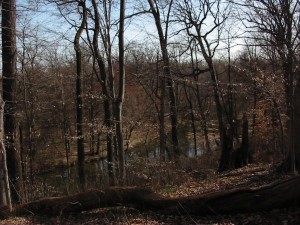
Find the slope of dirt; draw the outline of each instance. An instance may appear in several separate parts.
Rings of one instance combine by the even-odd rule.
[[[172,187],[174,191],[168,192],[164,192],[163,193],[164,189],[160,190],[161,194],[171,197],[184,196],[188,196],[196,194],[201,194],[224,190],[242,187],[257,187],[269,184],[278,181],[285,180],[293,176],[291,175],[278,173],[274,167],[270,164],[251,164],[251,165],[238,169],[221,173],[214,173],[211,171],[202,170],[204,171],[192,171],[188,173],[184,176],[185,181],[177,186]]]
[[[294,208],[275,210],[267,212],[262,212],[250,214],[220,215],[216,215],[205,217],[201,217],[184,213],[176,215],[167,215],[150,212],[151,211],[142,212],[135,209],[122,207],[109,208],[92,210],[73,215],[50,217],[43,217],[35,215],[24,217],[16,217],[0,221],[0,225],[9,224],[250,224],[288,224],[300,224],[300,212],[299,208]],[[240,187],[257,187],[289,178],[292,175],[285,175],[277,173],[270,165],[254,164],[243,168],[219,174],[216,174],[211,171],[186,171],[183,179],[185,180],[173,186],[164,186],[159,189],[156,188],[157,192],[166,196],[174,197],[179,196],[189,196],[195,194],[208,193],[216,191],[230,189]]]

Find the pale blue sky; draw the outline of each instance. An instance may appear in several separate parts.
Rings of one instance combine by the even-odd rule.
[[[24,26],[30,23],[31,29],[35,28],[40,38],[48,42],[53,43],[56,47],[69,45],[71,50],[73,48],[72,43],[74,37],[75,31],[59,14],[56,6],[49,4],[39,4],[36,8],[35,1],[17,0],[17,5],[19,16],[18,20],[19,30]],[[159,48],[156,28],[151,14],[144,15],[135,17],[126,23],[125,38],[127,43],[136,42],[151,46],[155,46]],[[127,7],[127,15],[137,10],[133,5],[132,1],[128,1]],[[240,29],[235,23],[230,29],[230,34],[239,31]],[[80,17],[77,13],[73,18],[73,20],[79,22]],[[243,40],[234,40],[233,46],[237,44],[237,43],[242,44]],[[175,41],[178,42],[178,37],[169,40],[169,44]],[[172,24],[174,29],[178,29],[179,24]],[[232,49],[233,52],[242,48],[240,46]],[[220,49],[227,46],[224,44],[220,44]],[[116,9],[116,18],[118,15],[118,9]],[[170,35],[172,32],[172,27],[170,30]],[[146,8],[147,4],[145,4]]]

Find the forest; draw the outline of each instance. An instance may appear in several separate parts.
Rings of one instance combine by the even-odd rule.
[[[298,0],[135,0],[1,0],[1,54],[0,137],[0,224],[298,224],[300,220],[300,135],[300,5]]]

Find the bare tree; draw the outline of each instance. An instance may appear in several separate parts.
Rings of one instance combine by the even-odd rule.
[[[214,57],[220,42],[220,35],[226,19],[227,19],[228,13],[227,8],[221,9],[221,1],[217,0],[209,1],[211,0],[199,0],[195,2],[185,0],[177,3],[178,15],[179,20],[182,22],[188,35],[198,43],[202,55],[207,65],[212,83],[217,116],[219,127],[219,133],[222,151],[219,167],[219,170],[227,170],[230,166],[231,156],[231,152],[233,148],[232,137],[229,136],[228,130],[233,128],[226,129],[225,109],[222,105],[222,93],[219,84],[218,75],[214,65]]]
[[[104,25],[101,23],[102,19],[99,14],[98,5],[96,1],[92,0],[92,2],[94,13],[94,32],[92,41],[90,44],[92,51],[94,59],[95,57],[97,67],[94,65],[94,70],[100,83],[102,88],[104,115],[104,123],[106,127],[106,134],[107,157],[108,165],[109,185],[115,185],[114,162],[113,146],[114,138],[115,124],[113,118],[113,100],[115,95],[113,85],[113,73],[111,53],[110,30],[110,11],[111,5],[105,1],[102,3],[104,14]],[[106,69],[104,58],[100,53],[99,44],[99,35],[103,42],[105,53],[108,59],[108,69]]]
[[[159,141],[160,157],[163,162],[166,158],[165,151],[169,149],[166,147],[165,120],[165,95],[166,90],[165,79],[162,79],[161,74],[161,62],[158,50],[150,49],[148,48],[141,50],[142,46],[137,46],[138,50],[131,51],[129,54],[133,58],[131,62],[133,65],[134,70],[134,74],[138,82],[139,86],[141,86],[146,95],[149,99],[151,103],[144,105],[149,108],[145,110],[149,116],[151,113],[150,104],[155,109],[155,113],[157,116],[157,120],[159,124]],[[148,122],[147,120],[143,122]]]
[[[124,145],[123,141],[122,120],[122,109],[125,93],[125,71],[124,48],[124,33],[125,11],[125,0],[121,0],[120,3],[120,7],[119,30],[119,81],[118,96],[117,96],[115,101],[116,107],[115,117],[116,121],[116,133],[118,144],[119,169],[119,179],[122,184],[125,179],[125,162]]]
[[[38,54],[41,47],[38,43],[38,39],[36,30],[32,29],[28,26],[24,26],[21,31],[19,37],[21,44],[21,52],[19,56],[21,64],[21,69],[22,81],[20,82],[22,86],[23,103],[22,105],[24,110],[25,118],[25,134],[27,138],[28,147],[28,151],[25,152],[21,152],[21,156],[25,155],[25,157],[22,157],[22,170],[25,184],[27,176],[27,157],[29,157],[29,173],[30,185],[28,185],[29,193],[33,193],[32,189],[34,188],[33,162],[36,151],[36,147],[34,143],[34,137],[35,123],[37,115],[37,91],[33,88],[34,84],[34,78],[38,72],[37,59]],[[20,126],[20,135],[23,136],[23,134],[21,135],[23,131],[22,127]],[[22,140],[22,147],[24,151],[24,140]],[[24,187],[25,191],[28,187],[25,185]],[[27,35],[31,32],[31,36]],[[30,41],[27,40],[30,39]]]
[[[81,189],[85,191],[86,179],[85,181],[84,162],[85,155],[84,150],[84,140],[82,124],[83,122],[83,113],[82,90],[82,54],[80,44],[80,39],[83,32],[85,28],[87,21],[87,10],[85,0],[81,0],[83,1],[80,1],[78,6],[82,6],[82,21],[80,26],[76,33],[74,40],[74,47],[76,54],[76,74],[77,72],[76,84],[76,133],[77,139],[78,169],[79,180],[81,185]]]
[[[288,139],[287,146],[288,152],[289,170],[293,172],[300,170],[300,153],[298,150],[300,145],[297,129],[300,125],[295,122],[299,122],[295,115],[298,114],[299,107],[295,96],[299,93],[298,89],[299,77],[296,72],[299,61],[299,54],[297,57],[297,50],[299,53],[299,34],[300,30],[299,25],[299,1],[289,0],[278,1],[276,0],[271,0],[269,1],[246,1],[241,5],[245,7],[246,18],[248,22],[248,29],[253,33],[254,31],[254,38],[263,51],[268,52],[272,51],[276,54],[271,54],[273,59],[277,60],[279,61],[273,63],[280,62],[284,81],[286,108],[286,114],[289,118],[287,126],[288,128]]]
[[[57,104],[57,117],[56,115],[57,121],[53,121],[53,123],[57,123],[61,133],[62,141],[65,151],[65,155],[67,171],[67,183],[69,183],[71,173],[70,168],[71,162],[72,126],[72,117],[74,106],[73,101],[73,97],[76,90],[71,91],[76,84],[76,78],[71,74],[67,74],[66,70],[70,69],[66,64],[62,55],[61,56],[59,50],[56,46],[53,48],[48,47],[46,56],[50,75],[52,82],[57,90],[54,96],[54,103],[51,104]],[[41,82],[37,82],[38,84]]]
[[[198,105],[199,113],[200,117],[201,127],[204,133],[205,145],[207,151],[210,152],[211,150],[209,140],[208,133],[207,116],[205,112],[204,101],[201,97],[201,93],[199,85],[197,85],[194,89]],[[191,58],[191,63],[193,68],[193,72],[192,75],[196,83],[200,82],[199,81],[199,75],[205,72],[207,72],[206,70],[202,70],[202,71],[198,68],[198,64],[199,64],[197,55],[198,51],[197,41],[193,40],[190,44],[189,46]]]
[[[149,5],[151,9],[151,12],[154,18],[159,38],[160,45],[163,63],[164,63],[164,67],[162,81],[161,108],[161,116],[165,116],[162,113],[164,113],[163,104],[165,94],[164,93],[165,85],[167,84],[169,96],[170,104],[170,117],[171,123],[172,143],[173,153],[176,159],[180,156],[180,151],[178,139],[177,125],[178,121],[177,116],[177,106],[175,93],[174,88],[174,83],[171,76],[170,62],[169,58],[168,47],[168,32],[170,20],[170,16],[171,10],[173,6],[173,1],[171,0],[167,5],[168,10],[167,11],[166,21],[164,21],[165,25],[165,30],[163,30],[160,11],[158,1],[148,0]],[[161,140],[161,145],[163,145],[164,139]],[[162,131],[160,135],[164,135]],[[162,117],[161,120],[162,123]]]

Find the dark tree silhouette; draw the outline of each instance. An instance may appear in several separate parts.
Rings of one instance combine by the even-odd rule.
[[[5,102],[4,115],[5,147],[6,145],[7,156],[8,174],[14,188],[11,189],[12,199],[15,202],[21,202],[23,194],[23,185],[21,171],[20,154],[18,145],[17,130],[17,124],[15,116],[16,112],[16,101],[15,97],[16,85],[16,61],[17,57],[16,46],[16,4],[15,0],[3,0],[2,3],[2,58],[3,80],[3,101]]]

